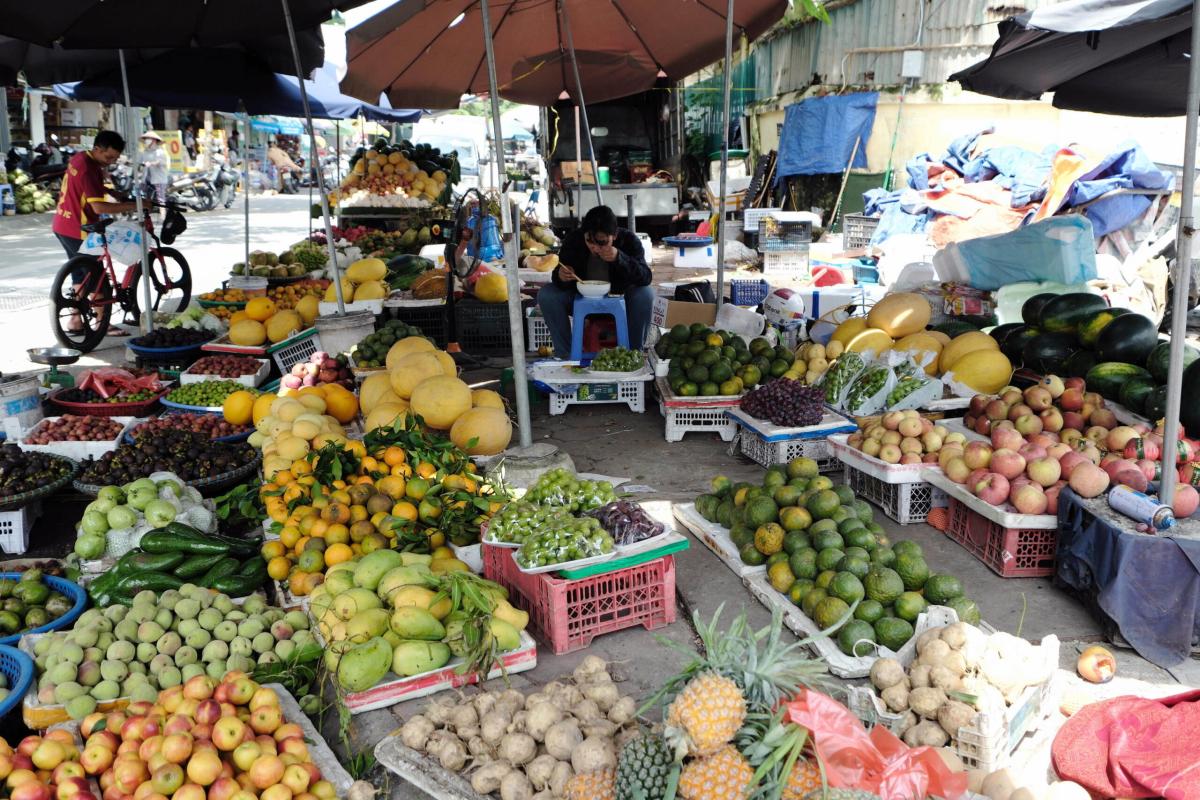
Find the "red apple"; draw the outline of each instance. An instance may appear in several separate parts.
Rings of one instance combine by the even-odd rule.
[[[1053,407],[1039,411],[1039,418],[1042,420],[1043,430],[1056,433],[1064,428],[1064,418],[1062,412],[1058,409]]]
[[[1068,386],[1063,393],[1058,399],[1058,406],[1065,412],[1078,412],[1082,410],[1084,402],[1084,393],[1081,388],[1072,387]]]
[[[1048,454],[1046,448],[1042,445],[1031,441],[1026,443],[1016,450],[1027,462],[1044,457]]]
[[[1055,375],[1047,375],[1042,380],[1041,385],[1046,388],[1052,398],[1058,398],[1066,389],[1063,379]]]
[[[1027,415],[1035,413],[1035,410],[1025,403],[1018,403],[1010,407],[1007,419],[1014,422],[1021,417]]]
[[[1192,516],[1200,506],[1200,492],[1190,484],[1181,483],[1176,485],[1175,493],[1172,503],[1173,510],[1177,519],[1184,519]]]
[[[1009,405],[1000,399],[996,399],[989,402],[985,410],[985,417],[993,421],[1007,418],[1009,410]]]
[[[991,460],[992,454],[992,450],[991,446],[983,442],[971,441],[966,446],[964,450],[964,460],[969,468],[974,469],[986,468]]]
[[[990,432],[993,423],[991,419],[985,416],[977,418],[973,429],[975,432],[981,435],[987,436]]]
[[[973,486],[973,491],[976,496],[988,503],[999,506],[1005,502],[1008,498],[1010,488],[1008,479],[1001,475],[990,471],[979,481]]]
[[[1018,450],[1026,443],[1024,437],[1014,429],[1010,428],[994,428],[991,433],[991,444],[994,449],[999,449]]]
[[[1053,403],[1053,396],[1048,388],[1040,384],[1026,388],[1023,395],[1026,405],[1036,413],[1051,407]]]
[[[1036,515],[1046,513],[1048,501],[1042,487],[1036,484],[1030,483],[1018,487],[1013,490],[1010,499],[1012,505],[1020,512],[1024,514],[1032,514]]]
[[[1133,428],[1129,426],[1118,426],[1110,430],[1107,436],[1104,444],[1109,451],[1116,452],[1123,452],[1126,446],[1131,439],[1139,437],[1137,431]]]
[[[1051,486],[1059,480],[1062,472],[1061,463],[1053,457],[1047,456],[1033,460],[1027,465],[1027,472],[1031,480],[1044,488]]]
[[[1071,473],[1068,482],[1073,491],[1081,497],[1092,498],[1099,496],[1108,488],[1110,481],[1108,474],[1094,464],[1084,463],[1075,468]]]

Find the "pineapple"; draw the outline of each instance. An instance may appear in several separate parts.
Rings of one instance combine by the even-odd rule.
[[[667,796],[667,786],[674,768],[673,751],[661,736],[647,732],[626,744],[620,751],[616,772],[616,800],[633,800],[639,796],[656,800]]]
[[[795,723],[785,722],[783,708],[773,714],[753,713],[736,738],[735,743],[756,769],[753,800],[799,800],[812,790],[819,789],[824,785],[819,764],[815,759],[805,760],[804,753],[808,740],[807,730]]]
[[[685,800],[743,800],[753,780],[754,770],[733,745],[725,745],[711,755],[689,761],[684,767],[681,774],[678,789],[679,796]]]
[[[732,740],[744,722],[747,711],[746,702],[741,690],[733,680],[710,672],[704,672],[692,678],[669,706],[667,717],[667,735],[678,744],[683,744],[686,753],[701,756],[711,754]]]
[[[575,774],[567,783],[565,797],[569,800],[615,800],[615,789],[616,771],[611,768],[592,772]]]
[[[838,788],[827,788],[813,790],[803,797],[803,800],[880,800],[879,796],[866,790]]]
[[[821,771],[815,759],[796,762],[788,776],[787,784],[783,787],[782,800],[800,800],[814,791],[819,792],[823,785]]]

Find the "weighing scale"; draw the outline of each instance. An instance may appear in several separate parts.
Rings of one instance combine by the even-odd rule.
[[[48,388],[53,385],[65,388],[75,387],[74,377],[68,373],[59,372],[57,368],[61,365],[67,365],[75,363],[82,355],[81,351],[60,346],[44,348],[31,348],[26,351],[31,362],[50,366],[50,371],[43,377],[43,385]]]

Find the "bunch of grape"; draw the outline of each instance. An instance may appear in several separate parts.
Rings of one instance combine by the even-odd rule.
[[[782,379],[772,381],[755,389],[743,397],[740,402],[741,409],[754,417],[767,420],[776,425],[786,427],[804,427],[818,424],[824,416],[824,393],[820,389],[804,385],[798,381]]]
[[[602,349],[591,362],[590,369],[594,371],[611,372],[634,372],[641,369],[644,363],[644,355],[639,351],[631,350],[621,347]]]
[[[616,497],[612,485],[606,481],[593,481],[581,479],[564,468],[556,468],[545,473],[529,488],[524,498],[528,502],[540,505],[561,506],[573,513],[587,511],[614,501]]]
[[[530,537],[552,528],[557,528],[569,522],[571,518],[561,507],[549,506],[538,506],[527,502],[517,501],[509,503],[490,519],[487,530],[487,539],[491,541],[520,544]]]
[[[612,552],[614,545],[611,537],[593,517],[566,519],[562,525],[527,538],[517,552],[516,559],[518,564],[525,569],[554,565],[601,555]]]
[[[588,512],[586,516],[596,518],[611,535],[617,545],[630,545],[653,537],[663,533],[665,529],[664,525],[653,520],[638,503],[625,500],[620,500]]]

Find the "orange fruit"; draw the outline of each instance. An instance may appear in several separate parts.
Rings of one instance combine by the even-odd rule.
[[[346,450],[353,453],[360,458],[365,457],[367,454],[365,446],[361,440],[350,440],[343,446]]]
[[[256,425],[269,414],[271,403],[277,397],[269,392],[258,396],[253,402],[252,411],[252,420]]]
[[[330,546],[337,544],[344,544],[350,540],[350,535],[349,530],[346,525],[337,523],[330,526],[326,532],[323,540]]]
[[[302,458],[294,461],[289,469],[292,474],[296,476],[302,476],[311,474],[312,470],[311,465],[307,459]]]
[[[440,547],[445,544],[445,535],[441,531],[437,531],[429,536],[429,542],[431,547],[435,548]]]
[[[412,476],[413,471],[410,465],[406,463],[401,463],[392,467],[391,474],[401,476],[407,478]]]
[[[287,549],[294,548],[299,541],[303,536],[300,530],[292,526],[284,526],[280,532],[280,543]]]
[[[303,572],[322,572],[325,566],[325,561],[321,551],[307,549],[300,553],[297,562],[297,568]]]
[[[368,518],[368,512],[365,506],[359,505],[355,505],[351,507],[351,522],[357,522],[365,520]]]
[[[291,563],[286,557],[279,556],[270,559],[267,565],[267,570],[268,574],[272,579],[281,581],[287,578],[291,570]]]
[[[348,505],[343,502],[333,502],[322,511],[322,518],[331,523],[345,523],[350,521],[350,511]]]
[[[418,516],[417,506],[412,503],[407,501],[403,501],[395,504],[392,509],[391,514],[396,517],[409,521],[416,521]]]
[[[374,472],[380,470],[380,464],[375,458],[368,456],[362,459],[361,470],[364,474]]]
[[[281,540],[270,540],[264,542],[260,551],[263,558],[269,560],[276,558],[283,557],[286,552],[286,548]]]
[[[318,537],[303,536],[298,539],[293,547],[293,551],[297,554],[301,553],[305,550],[307,543]]]
[[[431,462],[421,462],[416,468],[416,474],[423,478],[430,478],[438,472],[436,468]]]
[[[376,488],[382,493],[395,500],[403,497],[405,493],[406,481],[402,476],[394,475],[390,475],[377,481]]]
[[[331,545],[325,552],[325,565],[332,566],[350,560],[353,556],[353,552],[347,544],[341,543],[337,543]]]
[[[394,466],[405,463],[407,459],[407,455],[403,448],[396,446],[388,446],[383,454],[383,460],[389,466]]]

